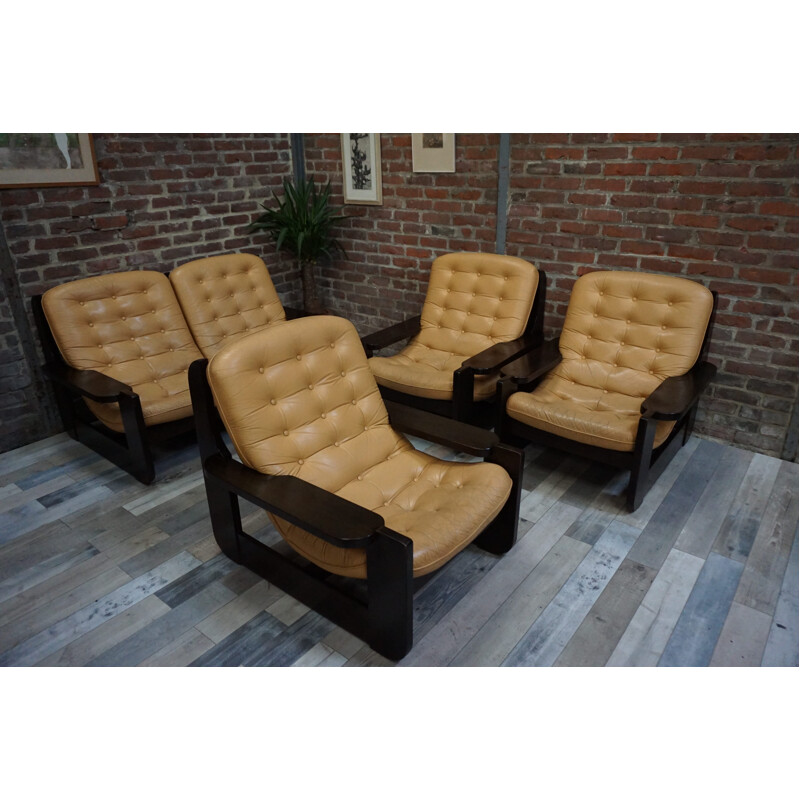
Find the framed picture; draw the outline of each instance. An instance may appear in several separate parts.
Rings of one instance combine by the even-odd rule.
[[[345,204],[382,205],[380,135],[375,133],[341,133],[343,167],[343,194]]]
[[[84,133],[0,133],[0,188],[57,186],[64,185],[94,185],[100,183],[91,135]]]
[[[412,171],[417,172],[455,172],[455,133],[412,133]]]

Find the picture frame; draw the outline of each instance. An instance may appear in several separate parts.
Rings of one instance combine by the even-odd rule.
[[[382,205],[380,134],[376,133],[357,134],[353,133],[341,133],[343,169],[343,195],[345,204],[366,205]]]
[[[54,134],[50,133],[0,133],[0,188],[39,187],[73,185],[98,185],[99,178],[92,134],[84,133]]]
[[[412,133],[412,172],[455,172],[455,133]]]

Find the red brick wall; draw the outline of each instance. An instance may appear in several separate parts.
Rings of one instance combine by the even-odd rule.
[[[798,138],[796,134],[512,134],[506,253],[527,258],[548,274],[548,333],[558,332],[574,278],[589,269],[629,269],[680,275],[702,282],[719,293],[719,308],[710,356],[720,371],[698,414],[697,431],[702,435],[772,455],[781,455],[797,397],[798,319]],[[349,256],[323,271],[324,296],[331,309],[352,319],[363,333],[418,312],[426,288],[428,265],[436,255],[454,249],[493,251],[495,242],[499,136],[495,134],[457,134],[456,174],[422,174],[412,172],[410,135],[382,134],[384,205],[344,207],[352,220],[344,224],[342,239]],[[341,203],[341,145],[337,134],[306,135],[307,172],[332,180],[336,203]],[[796,427],[788,447],[796,455]]]
[[[719,293],[719,307],[709,356],[720,371],[698,414],[698,433],[772,455],[780,455],[797,396],[798,358],[798,138],[796,134],[601,134],[523,135],[511,136],[511,198],[506,252],[528,259],[545,269],[550,277],[547,324],[551,332],[559,328],[574,278],[590,269],[629,269],[678,275],[698,280]]]
[[[418,313],[427,288],[430,264],[437,255],[454,250],[494,250],[496,222],[498,134],[462,134],[457,139],[457,173],[414,173],[411,169],[411,134],[381,134],[383,204],[379,206],[345,205],[344,212],[350,219],[342,225],[340,239],[348,255],[321,272],[322,295],[330,309],[352,320],[363,334]],[[306,173],[322,181],[331,179],[334,204],[342,206],[342,154],[340,134],[305,134]]]
[[[259,209],[257,203],[271,199],[271,193],[292,170],[289,134],[203,135],[153,135],[95,134],[94,141],[101,182],[98,186],[0,189],[0,210],[16,285],[5,287],[0,302],[0,452],[50,433],[55,419],[50,406],[44,427],[42,410],[31,392],[34,381],[30,354],[25,353],[13,322],[7,295],[17,292],[25,299],[61,282],[99,273],[136,269],[168,270],[194,258],[242,249],[263,256],[284,302],[295,304],[299,302],[299,285],[288,259],[278,259],[266,236],[247,234],[244,229]]]
[[[558,331],[573,280],[587,269],[633,269],[684,275],[719,291],[720,307],[710,354],[720,373],[702,405],[696,430],[702,435],[772,455],[781,455],[788,430],[797,453],[792,411],[797,399],[798,295],[798,138],[796,134],[512,134],[506,251],[530,260],[548,272],[548,333]],[[299,287],[289,257],[278,256],[264,235],[247,235],[243,229],[270,193],[292,169],[288,135],[96,135],[101,182],[98,187],[1,190],[0,208],[21,294],[30,295],[60,281],[98,272],[135,268],[169,269],[193,257],[239,249],[258,253],[266,260],[284,302],[299,305]],[[363,334],[418,312],[426,289],[430,262],[438,254],[454,250],[495,251],[499,134],[456,134],[456,173],[413,173],[410,134],[381,134],[383,205],[346,207],[341,239],[348,256],[320,270],[321,295],[331,310],[352,319]],[[0,297],[0,450],[42,435],[39,413],[26,385],[31,381],[6,297]],[[342,160],[339,134],[306,134],[306,172],[332,182],[335,204],[342,205]]]

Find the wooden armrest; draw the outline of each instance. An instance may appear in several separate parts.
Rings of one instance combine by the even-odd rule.
[[[666,378],[643,402],[641,408],[642,416],[660,420],[675,420],[680,418],[695,404],[710,381],[716,373],[716,367],[708,362],[703,362],[696,365],[685,375]]]
[[[287,320],[290,320],[308,316],[311,315],[303,309],[296,308],[292,307],[284,306],[284,310]]]
[[[502,368],[502,375],[508,377],[519,386],[531,383],[555,367],[562,360],[559,348],[559,339],[555,338],[544,342],[538,347],[527,352],[517,359],[510,362]]]
[[[130,386],[94,370],[80,370],[60,365],[47,365],[44,370],[55,382],[92,400],[103,403],[118,402],[121,396],[125,395],[133,397],[137,396]]]
[[[233,460],[216,453],[203,462],[204,471],[228,490],[269,511],[310,533],[339,547],[364,547],[385,523],[380,515],[294,476],[267,476]]]
[[[381,330],[372,333],[362,338],[362,344],[368,355],[387,346],[416,335],[420,330],[421,315],[416,316]]]
[[[485,457],[490,453],[493,447],[499,444],[499,438],[494,432],[480,428],[455,420],[391,401],[385,400],[385,404],[392,427],[402,432],[473,455]]]
[[[476,373],[483,374],[495,371],[532,350],[541,344],[540,338],[532,335],[524,335],[514,340],[506,342],[500,342],[473,356],[463,362],[461,368],[470,369]]]

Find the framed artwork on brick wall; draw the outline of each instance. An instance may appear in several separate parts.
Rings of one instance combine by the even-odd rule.
[[[91,134],[81,133],[0,133],[0,188],[57,186],[64,185],[95,185],[99,183],[99,178]]]
[[[412,133],[412,171],[417,172],[455,172],[455,133]]]
[[[380,134],[374,133],[341,133],[343,168],[343,195],[345,204],[382,205]]]

